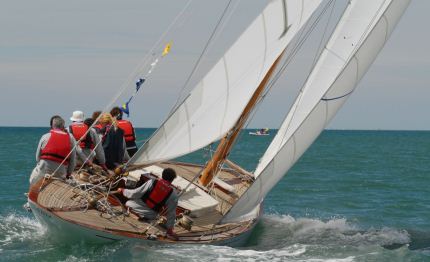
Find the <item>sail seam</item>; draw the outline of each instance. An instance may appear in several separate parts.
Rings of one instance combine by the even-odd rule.
[[[386,23],[385,38],[384,44],[388,39],[389,29],[389,23],[388,19],[384,13],[383,18]]]
[[[326,102],[328,101],[337,100],[347,96],[351,94],[352,92],[353,94],[354,88],[352,91],[348,92],[348,93],[337,97],[329,98],[322,98],[321,101],[326,101]]]
[[[222,124],[220,125],[220,129],[219,133],[222,133],[224,122],[227,114],[228,104],[230,93],[230,80],[228,72],[228,67],[227,63],[226,58],[224,55],[222,58],[224,66],[226,81],[226,86],[227,90],[226,95],[226,100],[225,107],[224,111]]]

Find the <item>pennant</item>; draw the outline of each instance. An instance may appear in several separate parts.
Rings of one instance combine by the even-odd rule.
[[[169,53],[171,48],[172,42],[169,42],[165,47],[162,54],[163,57]]]
[[[127,115],[128,118],[129,116],[129,102],[125,103],[124,102],[120,108],[121,111]]]
[[[136,92],[140,89],[141,85],[145,82],[145,79],[144,78],[140,78],[136,83]]]

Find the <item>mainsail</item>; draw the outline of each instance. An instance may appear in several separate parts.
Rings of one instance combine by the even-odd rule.
[[[263,199],[270,190],[286,173],[318,136],[353,91],[357,84],[381,50],[397,23],[409,4],[410,0],[351,0],[334,32],[296,100],[273,141],[260,161],[255,172],[256,179],[254,183],[224,218],[224,222],[235,220],[253,210]]]
[[[197,150],[221,138],[233,127],[247,103],[275,61],[319,6],[322,0],[274,0],[269,2],[267,6],[224,55],[198,84],[184,101],[168,118],[164,123],[134,156],[129,162],[142,164],[171,159]]]

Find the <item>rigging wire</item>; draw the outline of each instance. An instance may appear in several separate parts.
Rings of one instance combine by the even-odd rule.
[[[377,11],[372,18],[371,23],[367,26],[365,31],[364,34],[361,35],[357,45],[355,46],[353,50],[349,56],[345,61],[349,61],[360,45],[364,40],[364,37],[368,34],[366,33],[370,30],[371,26],[375,20],[377,18],[378,14],[383,7],[386,2],[385,0],[380,6]],[[300,101],[301,97],[302,97],[303,91],[304,86],[303,85],[298,96],[296,99],[296,101]],[[288,124],[287,128],[285,130],[284,135],[284,137],[287,132],[289,128],[290,121]],[[343,13],[347,10],[349,4],[352,4],[350,2],[345,8],[345,9]],[[283,145],[280,142],[278,150]],[[298,105],[298,102],[294,110],[295,111]],[[345,62],[344,68],[347,64]],[[307,76],[310,77],[310,74]]]
[[[209,48],[210,44],[214,42],[219,35],[220,32],[222,32],[226,24],[230,19],[233,13],[237,7],[241,0],[238,0],[235,5],[231,10],[229,16],[225,19],[224,19],[229,10],[233,0],[229,0],[217,22],[213,30],[198,58],[186,80],[183,85],[180,91],[180,94],[184,92],[185,89],[188,85],[191,79],[200,65],[204,56],[205,56]],[[182,103],[186,98],[180,101],[181,96],[178,96],[178,98],[170,111],[169,118],[173,113]]]
[[[375,20],[376,20],[386,1],[384,1],[380,6],[377,11],[372,18],[371,21],[366,28],[363,34],[361,35],[359,40],[352,51],[345,63],[343,67],[344,68],[346,67],[348,63],[347,62],[353,57],[356,52],[362,45],[362,44],[368,36],[368,34]],[[348,6],[346,6],[344,11],[343,13],[344,15],[346,11],[348,7]],[[296,102],[300,98],[301,94],[299,94],[300,95],[296,98]],[[302,93],[304,88],[303,86],[300,92]],[[285,132],[286,133],[288,129],[288,126]],[[284,68],[283,67],[282,71],[286,69]],[[348,94],[352,93],[352,91],[348,93]],[[351,4],[350,2],[347,4]],[[338,26],[334,27],[337,28],[337,27]],[[339,21],[337,24],[338,25]]]
[[[276,82],[282,74],[287,66],[288,66],[301,48],[310,35],[316,27],[328,9],[331,5],[334,0],[330,0],[324,7],[321,13],[317,17],[315,21],[312,24],[307,30],[303,29],[300,33],[292,50],[290,54],[289,54],[279,70],[269,82],[266,89],[259,99],[255,109],[251,114],[250,118],[246,121],[245,127],[248,127],[251,121],[255,116],[262,102]],[[325,34],[328,26],[328,22],[324,33]],[[238,136],[242,137],[244,135],[243,133]],[[331,14],[333,13],[334,5],[333,6]],[[321,46],[322,41],[321,39],[320,44]],[[320,45],[318,49],[322,48]],[[314,57],[314,64],[316,60]],[[324,34],[322,38],[324,40]]]
[[[295,101],[299,101],[301,100],[305,83],[307,82],[310,76],[318,61],[318,59],[321,55],[323,51],[322,45],[323,43],[328,30],[329,25],[333,15],[337,0],[330,0],[330,1],[327,5],[327,9],[331,4],[332,8],[326,24],[322,37],[321,37],[319,45],[314,56],[314,61],[313,59],[312,65],[306,79],[305,80],[300,89],[299,93],[296,98]],[[295,113],[299,102],[296,103],[294,102],[288,112],[293,112],[293,114]],[[285,136],[289,129],[291,121],[290,120],[287,127],[284,132],[284,136]],[[281,74],[285,71],[286,67],[284,67],[280,73]],[[278,151],[282,144],[281,142],[278,146]],[[323,12],[324,15],[327,10],[326,8]],[[272,86],[275,84],[278,79],[276,79],[273,84]],[[293,108],[295,109],[291,108],[296,104],[297,105]],[[345,8],[344,13],[346,9],[347,8]]]
[[[330,0],[324,7],[320,14],[319,14],[315,20],[309,27],[309,29],[302,31],[297,39],[296,43],[291,52],[287,57],[283,64],[279,70],[271,80],[263,95],[260,98],[257,107],[258,108],[267,95],[283,73],[288,66],[303,46],[305,42],[309,37],[321,20],[327,11],[330,6],[332,6],[332,11],[329,20],[330,20],[333,13],[334,7],[332,3],[337,0]],[[326,33],[329,22],[328,21],[321,40],[319,45],[322,43]],[[256,115],[257,110],[255,110],[252,116],[252,118]],[[315,56],[313,64],[317,63]],[[322,47],[320,45],[316,52]],[[301,90],[299,96],[302,92]],[[248,125],[249,123],[251,121],[248,121]]]
[[[188,77],[187,80],[183,86],[181,92],[183,92],[200,64],[201,61],[213,41],[218,37],[217,33],[221,32],[224,28],[227,23],[230,19],[234,11],[237,7],[241,0],[238,0],[231,11],[229,15],[225,18],[231,4],[233,0],[229,0],[229,1],[223,11],[207,42],[196,63],[192,71]],[[169,119],[177,110],[184,102],[189,95],[188,94],[179,104],[179,96],[175,104],[168,115],[158,129],[151,134],[151,135],[145,142],[141,148],[144,148],[146,143],[148,143],[154,136],[164,125]],[[138,156],[137,152],[125,165],[126,168],[130,164],[134,163],[135,160]]]
[[[149,60],[149,56],[153,54],[156,48],[158,48],[166,36],[173,28],[177,22],[184,14],[194,0],[189,0],[180,12],[174,19],[156,42],[142,60],[142,61],[122,84],[117,93],[113,98],[109,104],[104,107],[102,112],[106,112],[120,97],[130,85],[135,77],[147,64]],[[52,174],[45,174],[41,186],[38,190],[41,190],[46,178],[53,177],[58,171],[64,163],[72,154],[75,149],[80,143],[84,137],[88,134],[90,129],[94,126],[101,117],[101,115],[99,115],[92,125],[89,128],[82,137],[78,140],[62,162],[57,167]]]

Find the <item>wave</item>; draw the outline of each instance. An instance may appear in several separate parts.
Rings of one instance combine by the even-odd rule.
[[[46,230],[34,219],[15,213],[11,213],[4,216],[0,216],[0,246],[2,249],[7,246],[28,241],[40,239],[44,235]]]
[[[306,218],[300,218],[296,219],[288,215],[275,215],[273,214],[264,216],[262,222],[262,231],[259,237],[265,240],[260,244],[265,245],[268,239],[272,239],[273,241],[277,241],[278,245],[298,243],[311,245],[323,242],[327,245],[339,245],[362,246],[371,245],[388,246],[397,244],[401,245],[405,245],[411,242],[410,236],[407,230],[384,227],[380,229],[376,229],[372,228],[364,230],[342,218],[335,218],[327,221],[323,221],[318,219]],[[281,244],[277,240],[282,240]]]
[[[237,248],[222,246],[212,246],[190,245],[165,247],[155,250],[151,248],[140,246],[134,249],[132,257],[150,259],[163,258],[163,261],[256,261],[305,261],[318,262],[322,261],[339,262],[346,262],[360,260],[374,259],[379,256],[389,256],[397,257],[409,252],[406,245],[410,242],[410,237],[407,231],[389,228],[360,230],[359,226],[349,223],[345,218],[336,218],[325,221],[317,219],[303,218],[294,218],[288,215],[265,215],[252,234],[249,242],[245,247]],[[386,249],[384,246],[398,244],[402,246],[394,251]]]
[[[0,251],[7,260],[47,259],[58,261],[97,261],[136,260],[180,261],[303,261],[320,262],[324,261],[337,262],[363,261],[370,260],[380,257],[403,257],[411,255],[407,244],[411,243],[411,237],[406,230],[387,228],[362,230],[359,226],[349,222],[343,218],[335,218],[328,220],[324,220],[308,218],[297,218],[287,215],[268,214],[264,216],[253,232],[249,241],[246,246],[239,248],[221,246],[199,245],[145,246],[141,244],[125,242],[118,242],[108,245],[90,245],[82,243],[59,243],[53,242],[46,236],[44,228],[34,219],[16,213],[12,213],[5,216],[0,216]],[[401,246],[395,250],[389,250],[383,247],[397,244]]]

